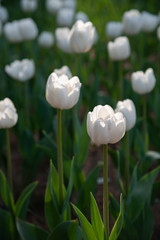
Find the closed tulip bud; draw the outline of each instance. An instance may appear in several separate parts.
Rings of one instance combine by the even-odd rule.
[[[70,70],[68,66],[63,66],[63,67],[59,69],[55,69],[54,72],[54,74],[55,72],[58,77],[59,77],[63,75],[66,75],[69,79],[72,78],[72,75]]]
[[[124,33],[128,34],[129,35],[133,35],[137,34],[141,31],[142,25],[142,18],[141,13],[137,10],[129,10],[131,11],[126,11],[123,16],[123,21],[122,19],[123,25],[123,29]]]
[[[38,6],[37,1],[38,0],[21,0],[21,8],[24,12],[28,13],[33,12],[37,9],[37,4]]]
[[[157,36],[160,41],[160,25],[157,29]]]
[[[62,8],[57,12],[56,19],[57,25],[63,27],[67,26],[68,27],[72,25],[74,17],[75,12],[74,9],[70,8]]]
[[[145,73],[143,71],[139,71],[132,73],[131,78],[132,87],[135,92],[139,94],[144,94],[148,93],[152,91],[155,85],[156,81],[153,70],[154,69],[150,68],[146,70]]]
[[[123,26],[121,22],[118,22],[112,21],[107,23],[105,28],[106,36],[110,38],[115,38],[121,35],[122,34]]]
[[[0,21],[4,22],[3,23],[7,21],[8,19],[8,12],[6,8],[0,5]]]
[[[38,38],[38,43],[41,47],[48,48],[52,47],[54,43],[54,37],[52,33],[50,32],[45,31],[41,32],[41,33]]]
[[[73,52],[71,47],[70,38],[70,29],[68,28],[57,28],[55,32],[56,43],[59,48],[63,51],[67,53],[71,53]]]
[[[18,116],[16,110],[16,109],[13,103],[9,98],[5,98],[4,100],[0,101],[0,129],[4,129],[13,127],[17,122],[18,118]]]
[[[88,52],[91,48],[94,42],[95,36],[95,28],[91,22],[87,22],[85,23],[80,20],[73,25],[73,26],[71,30],[71,38],[70,36],[71,46],[72,48],[75,53],[79,53]]]
[[[55,73],[52,73],[49,77],[47,81],[46,88],[46,98],[48,102],[52,107],[63,110],[64,109],[69,109],[73,107],[78,101],[80,93],[81,84],[78,77],[74,77],[70,79],[65,75],[61,75],[59,78]]]
[[[135,106],[132,100],[128,99],[127,99],[123,101],[118,101],[115,112],[121,112],[124,116],[126,120],[126,129],[127,131],[133,128],[136,122],[136,111]]]
[[[113,109],[108,105],[103,106],[101,105],[97,105],[93,110],[93,111],[88,113],[87,118],[87,132],[91,139],[96,145],[107,144],[111,143],[112,144],[116,143],[124,136],[126,128],[126,122],[124,117],[122,113],[120,112],[115,113]]]
[[[18,21],[14,20],[16,21],[6,23],[4,26],[4,28],[3,28],[5,36],[9,42],[16,43],[21,42],[23,38],[22,37],[19,26],[19,21]]]
[[[23,40],[33,40],[37,37],[38,33],[38,29],[36,23],[32,20],[34,19],[28,18],[24,19],[23,19],[19,21],[19,26],[21,34],[23,38]]]
[[[82,21],[85,23],[85,22],[89,21],[89,18],[86,13],[80,11],[76,13],[75,17],[75,21],[81,20]]]
[[[69,8],[75,10],[76,8],[76,1],[74,0],[66,0],[64,1],[63,2],[63,7],[65,8]]]
[[[24,82],[30,79],[34,76],[35,72],[35,66],[33,60],[24,59],[20,61],[19,60],[15,60],[14,62],[9,65],[8,64],[5,68],[6,73],[11,77],[16,80],[21,81],[19,82]]]
[[[158,16],[145,11],[144,11],[141,13],[142,17],[142,31],[146,32],[150,32],[154,31],[157,26],[159,22],[159,18]]]
[[[63,5],[62,1],[60,0],[46,0],[46,8],[48,12],[54,15],[55,13],[56,15],[56,13]]]
[[[130,55],[130,45],[127,37],[119,37],[115,39],[114,42],[109,42],[108,45],[108,49],[109,57],[113,60],[118,60],[116,61],[123,60],[127,59]]]

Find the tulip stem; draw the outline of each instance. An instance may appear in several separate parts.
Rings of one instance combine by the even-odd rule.
[[[13,193],[13,189],[12,176],[12,168],[11,157],[10,144],[9,129],[6,129],[6,140],[7,156],[7,176],[9,185],[12,193]]]
[[[129,187],[129,133],[127,130],[125,135],[126,135],[125,151],[125,180],[126,182],[125,181],[126,187],[126,195],[128,195]]]
[[[62,110],[60,109],[58,109],[58,131],[57,140],[58,156],[58,169],[59,185],[59,197],[60,207],[63,202],[63,167],[62,150]]]
[[[108,237],[109,235],[109,204],[108,200],[109,202],[108,193],[108,145],[104,145],[104,158],[103,175],[104,180],[103,187],[103,214],[104,228],[107,235]]]
[[[119,95],[119,100],[122,100],[123,98],[123,78],[122,65],[122,61],[119,61],[118,66],[118,71],[119,77],[118,75],[119,79],[119,92],[120,90]]]
[[[148,148],[148,139],[147,124],[147,108],[146,104],[147,100],[145,94],[143,97],[143,132],[144,140],[145,148],[145,152],[147,152]]]

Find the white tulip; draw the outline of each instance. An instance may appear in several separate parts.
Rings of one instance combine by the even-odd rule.
[[[30,79],[34,76],[35,72],[35,66],[33,60],[25,59],[24,59],[20,61],[18,60],[16,60],[9,65],[8,64],[5,68],[6,73],[11,77],[16,80],[23,82],[24,82]]]
[[[122,60],[127,59],[130,55],[130,46],[129,41],[127,37],[119,37],[115,39],[114,42],[109,42],[108,45],[108,49],[109,57],[113,60]]]
[[[133,128],[136,122],[136,111],[135,106],[132,100],[128,99],[127,99],[123,101],[118,101],[115,112],[121,112],[124,116],[126,120],[126,129],[127,131]]]
[[[160,41],[160,25],[157,29],[157,36]]]
[[[36,23],[32,20],[34,19],[28,18],[23,19],[19,20],[19,26],[21,34],[23,38],[23,40],[32,40],[36,38],[38,34],[38,29]]]
[[[145,11],[144,11],[141,13],[142,17],[142,30],[145,32],[150,32],[154,31],[157,26],[159,22],[159,18],[158,16]]]
[[[63,7],[65,8],[69,8],[75,10],[76,8],[76,1],[74,0],[64,0],[63,3]]]
[[[55,72],[58,77],[59,77],[63,75],[66,75],[69,79],[72,78],[72,75],[70,70],[68,66],[63,66],[62,68],[58,69],[54,69],[54,74]]]
[[[57,28],[55,32],[56,43],[59,48],[63,51],[67,53],[71,53],[73,52],[71,47],[70,38],[70,29],[68,28]]]
[[[73,107],[78,101],[80,93],[81,84],[78,77],[76,77],[76,76],[70,79],[65,75],[61,75],[59,78],[55,73],[52,73],[49,77],[47,81],[46,88],[46,98],[49,104],[53,107],[59,109],[69,109]]]
[[[81,53],[86,52],[90,50],[94,42],[95,38],[95,28],[91,22],[88,22],[84,23],[83,21],[79,20],[73,26],[71,30],[71,37],[70,35],[71,46],[74,52],[77,53]]]
[[[131,78],[132,87],[135,92],[139,94],[144,94],[148,93],[152,91],[155,85],[156,81],[153,70],[154,69],[150,68],[146,70],[145,73],[143,71],[139,71],[132,73]]]
[[[80,11],[76,13],[75,17],[75,21],[76,21],[80,20],[84,22],[84,23],[89,21],[89,18],[86,13]]]
[[[55,15],[57,11],[63,6],[63,2],[60,0],[46,0],[46,8],[48,12],[54,15],[54,13]]]
[[[38,38],[38,43],[41,47],[48,48],[52,47],[54,43],[54,37],[52,33],[50,32],[44,31],[42,32],[41,32]]]
[[[8,12],[6,8],[0,5],[0,21],[5,22],[8,20]]]
[[[9,98],[5,98],[4,100],[0,101],[0,129],[4,129],[13,127],[17,122],[18,118],[18,116],[16,110],[16,109],[13,103]]]
[[[25,12],[29,12],[27,13],[34,12],[37,8],[37,4],[38,6],[37,2],[38,4],[37,0],[21,0],[21,9]]]
[[[118,22],[112,21],[107,23],[105,28],[106,36],[110,38],[115,38],[121,35],[122,34],[123,26],[121,22]]]
[[[62,8],[57,12],[56,19],[57,25],[63,27],[67,26],[68,27],[72,25],[74,17],[75,12],[74,9],[70,8]]]
[[[88,113],[87,118],[87,132],[91,139],[96,145],[107,144],[111,143],[112,144],[116,143],[124,136],[126,128],[126,122],[124,117],[122,113],[120,112],[115,113],[113,109],[108,105],[103,106],[101,105],[97,105],[93,110],[93,111]]]
[[[9,42],[16,43],[21,42],[23,38],[22,37],[19,26],[19,21],[15,20],[16,21],[6,23],[4,26],[4,28],[3,28],[5,36]]]
[[[133,10],[126,11],[123,15],[123,21],[122,19],[123,25],[123,29],[124,33],[131,35],[133,35],[137,34],[141,31],[142,27],[142,17],[141,13],[137,10],[133,9]]]

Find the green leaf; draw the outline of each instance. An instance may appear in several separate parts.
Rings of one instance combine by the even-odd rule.
[[[32,183],[26,187],[20,196],[16,204],[16,217],[20,217],[18,218],[24,219],[26,215],[29,202],[30,198],[31,195],[38,183],[39,182],[34,182]]]
[[[117,152],[117,163],[118,167],[117,176],[117,180],[121,191],[124,195],[125,191],[124,189],[123,182],[121,180],[120,166],[120,154],[118,150]]]
[[[96,236],[93,230],[92,226],[86,218],[78,208],[73,204],[72,205],[79,219],[82,229],[83,235],[85,240],[97,240]]]
[[[113,227],[110,235],[109,240],[116,240],[118,237],[121,231],[123,224],[124,213],[123,206],[123,200],[122,195],[121,193],[120,200],[120,212],[118,217]]]
[[[10,210],[13,214],[15,210],[15,207],[13,197],[10,189],[5,176],[1,170],[0,171],[0,195],[2,200],[8,209],[9,210]]]
[[[91,192],[91,222],[93,230],[97,238],[97,240],[102,240],[104,237],[104,228],[103,224],[99,211],[98,207],[93,195],[92,194]]]
[[[75,219],[75,221],[69,221],[61,223],[56,227],[48,238],[47,240],[58,240],[63,239],[68,240],[72,240],[76,239],[76,234],[78,226],[78,223]]]
[[[22,239],[23,240],[46,240],[48,236],[48,233],[41,228],[33,224],[28,223],[19,219],[17,219],[16,223],[18,231]]]

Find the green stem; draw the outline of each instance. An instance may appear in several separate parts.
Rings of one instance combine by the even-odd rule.
[[[126,195],[128,195],[129,187],[129,133],[127,130],[126,135],[126,137],[125,141],[126,139],[125,144],[125,179],[126,183],[125,181],[126,185]]]
[[[123,78],[122,65],[122,61],[119,61],[118,64],[118,70],[119,84],[119,100],[122,100],[123,98]]]
[[[62,150],[62,110],[58,109],[58,132],[57,139],[58,155],[58,169],[59,185],[59,197],[60,207],[63,202],[63,167]]]
[[[6,129],[6,139],[7,155],[7,176],[9,185],[12,192],[13,194],[13,190],[12,175],[12,166],[11,159],[10,144],[9,129]]]
[[[26,81],[25,84],[25,91],[24,89],[25,93],[25,112],[26,126],[29,127],[29,98],[28,93],[29,95],[28,91],[29,91],[28,85],[28,81]]]
[[[103,189],[103,212],[104,228],[107,235],[108,237],[109,235],[109,204],[108,200],[109,202],[108,193],[108,145],[104,145],[104,158],[103,175],[104,180]]]
[[[147,152],[148,148],[148,139],[147,124],[147,105],[146,104],[147,100],[145,94],[143,97],[143,133],[145,148],[145,152]]]

